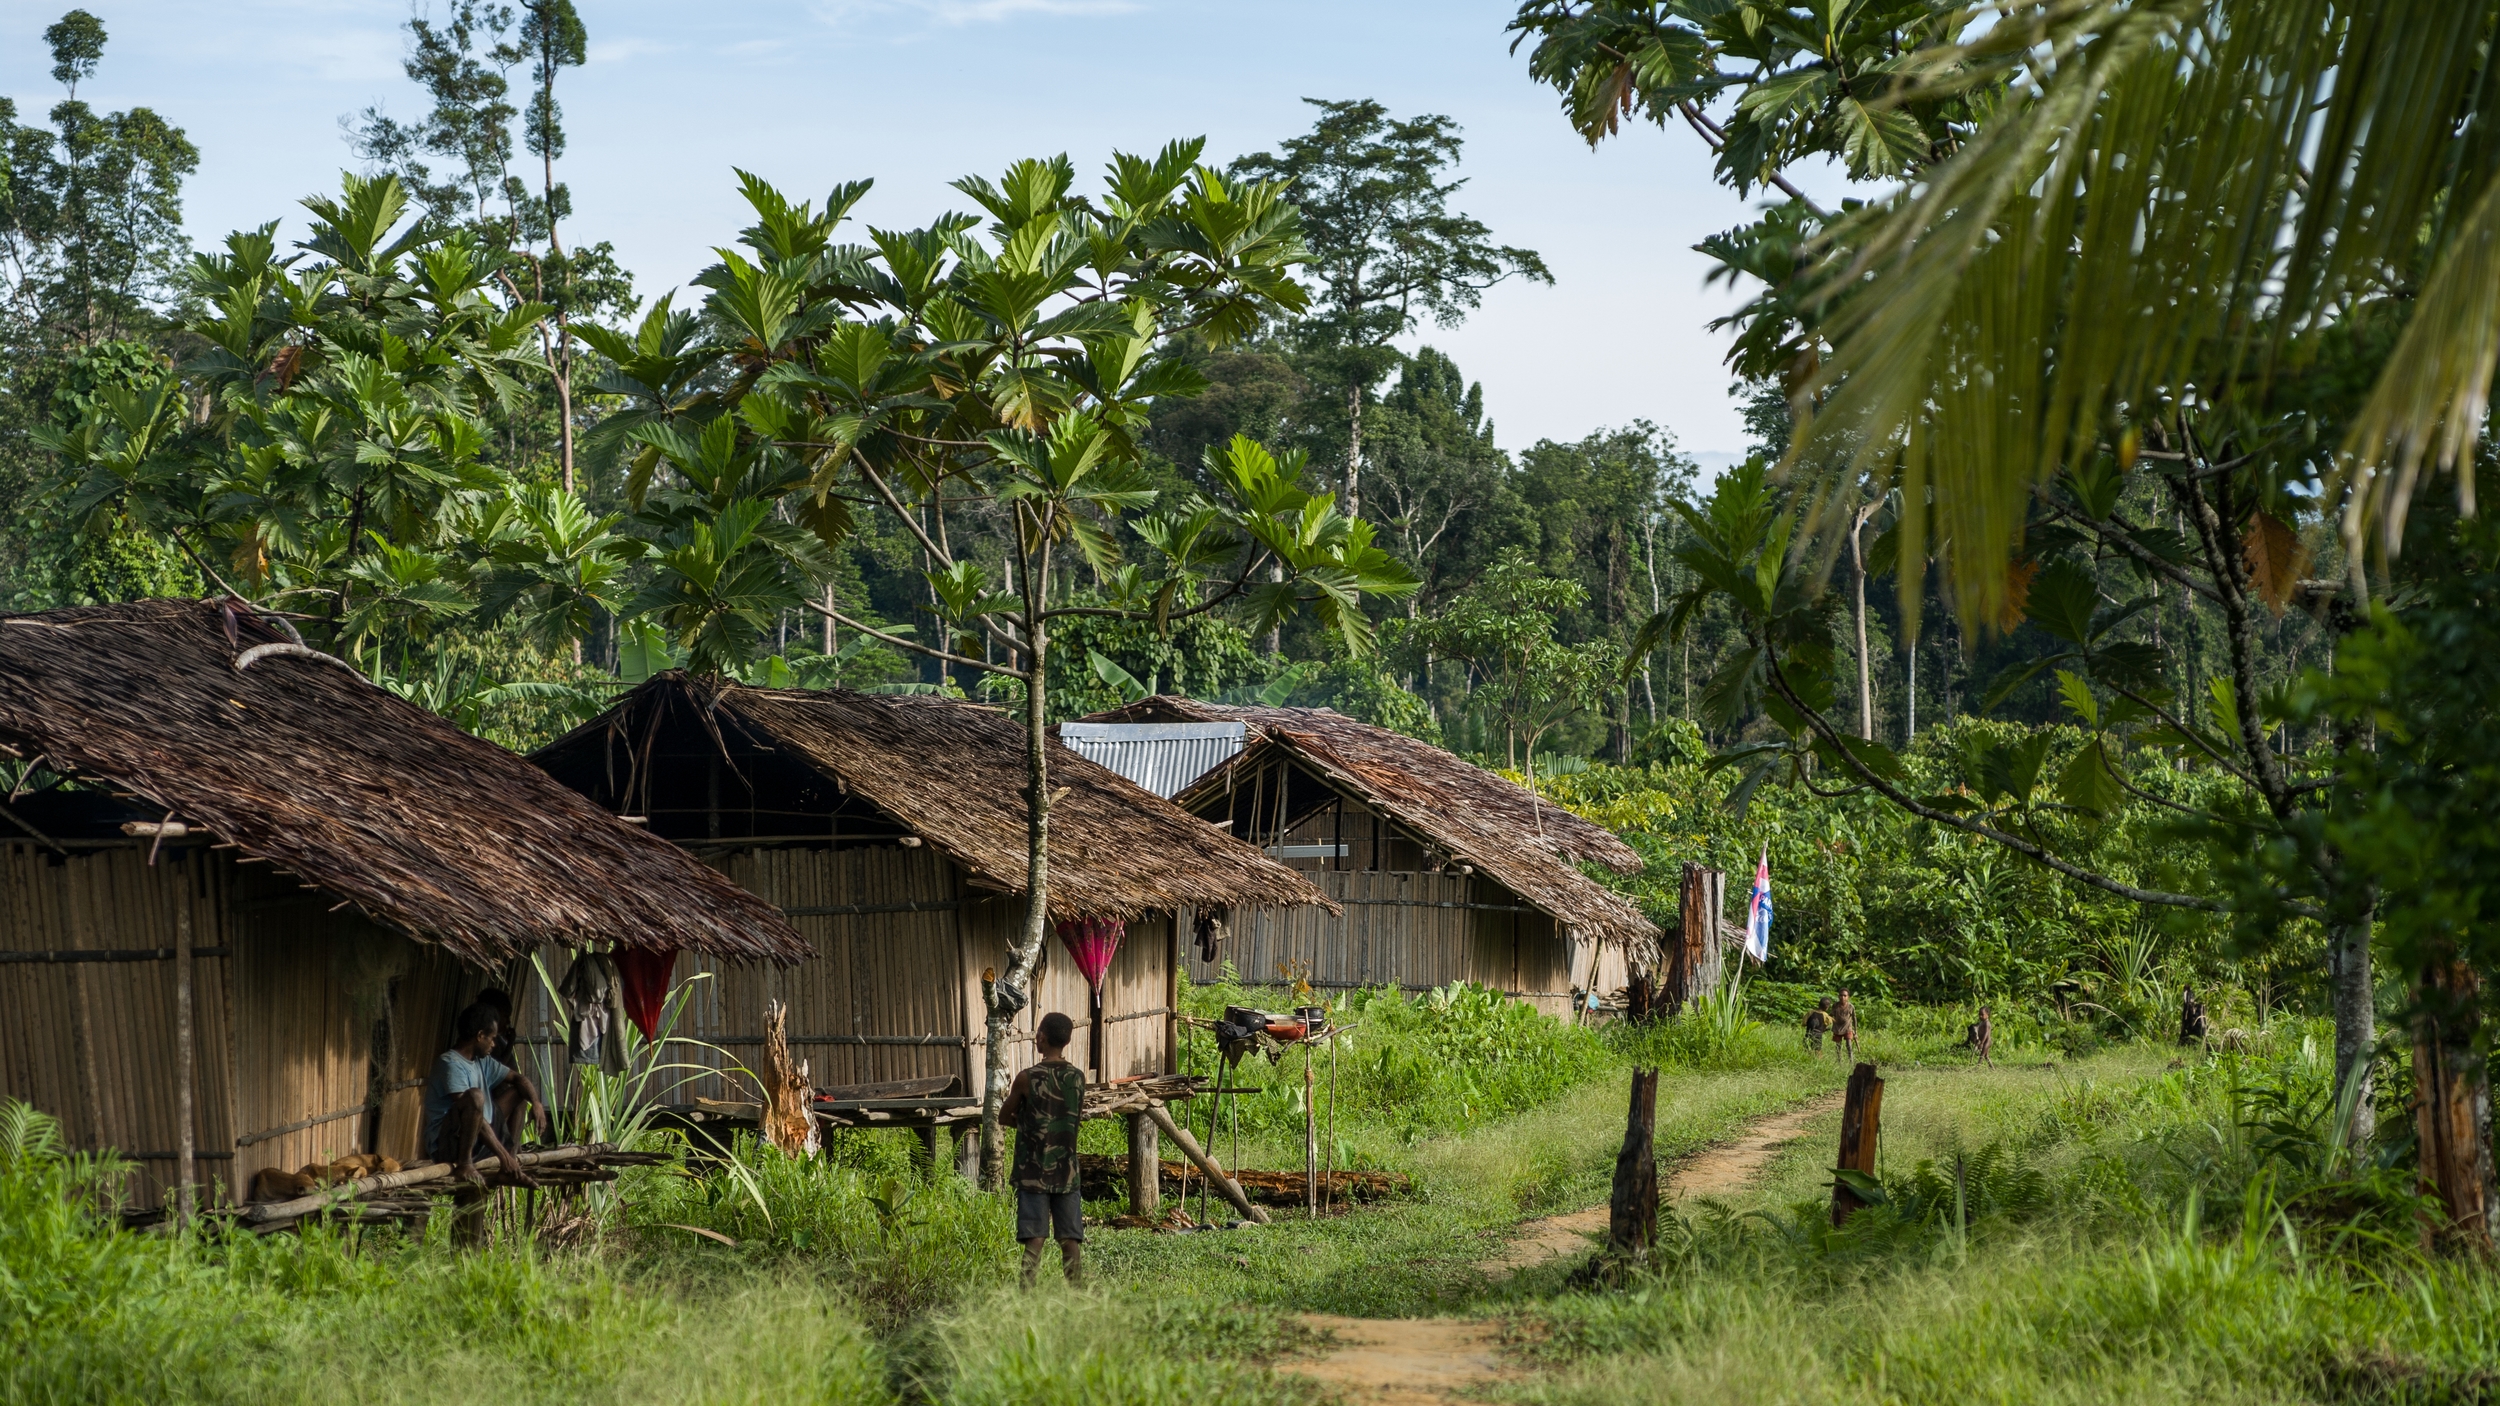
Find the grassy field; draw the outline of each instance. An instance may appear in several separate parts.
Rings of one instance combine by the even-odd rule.
[[[2334,1163],[2318,1137],[2323,1072],[2312,1031],[2284,1024],[2248,1058],[2176,1060],[2168,1049],[2124,1045],[2069,1059],[2044,1045],[2012,1048],[1984,1070],[1950,1047],[1951,1014],[1903,1014],[1866,1040],[1887,1075],[1882,1204],[1834,1233],[1825,1213],[1834,1117],[1819,1120],[1742,1195],[1669,1215],[1658,1254],[1606,1292],[1570,1291],[1563,1263],[1496,1280],[1483,1267],[1520,1219],[1599,1201],[1620,1136],[1625,1068],[1660,1063],[1659,1149],[1669,1161],[1840,1085],[1836,1062],[1806,1060],[1786,1034],[1696,1019],[1637,1036],[1520,1022],[1506,1010],[1381,999],[1348,1005],[1363,1027],[1339,1072],[1345,1158],[1412,1174],[1411,1196],[1312,1222],[1286,1213],[1268,1228],[1176,1235],[1104,1230],[1091,1241],[1087,1292],[1017,1293],[1007,1207],[915,1168],[900,1137],[852,1136],[811,1164],[750,1151],[740,1172],[653,1168],[602,1233],[574,1246],[458,1254],[433,1238],[296,1236],[210,1245],[106,1233],[78,1208],[79,1163],[45,1151],[36,1125],[0,1125],[0,1400],[153,1402],[564,1401],[1291,1402],[1325,1399],[1290,1368],[1322,1345],[1295,1315],[1492,1317],[1528,1371],[1490,1394],[1519,1401],[2487,1400],[2500,1391],[2500,1281],[2485,1269],[2424,1260],[2413,1246],[2403,1174]],[[1278,1086],[1244,1101],[1244,1160],[1288,1167],[1299,1161],[1298,1067],[1289,1059],[1235,1076]],[[740,1242],[728,1248],[673,1227],[712,1227]]]

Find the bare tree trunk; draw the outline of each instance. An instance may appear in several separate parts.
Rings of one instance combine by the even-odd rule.
[[[1907,661],[1905,690],[1907,713],[1904,740],[1905,747],[1914,742],[1916,734],[1917,660],[1917,648],[1914,641],[1909,651]]]
[[[1035,533],[1043,545],[1023,560],[1028,788],[1028,901],[1023,931],[1006,975],[988,986],[987,1039],[981,1125],[981,1185],[992,1190],[1004,1189],[1006,1168],[999,1109],[1009,1086],[1006,1043],[1008,1025],[1031,997],[1027,987],[1048,934],[1048,820],[1050,803],[1046,698],[1047,633],[1042,618],[1049,575],[1047,535]]]
[[[2372,924],[2367,917],[2330,930],[2329,962],[2336,1059],[2336,1092],[2340,1107],[2349,1104],[2348,1146],[2358,1147],[2368,1143],[2375,1131],[2373,1064],[2375,1049],[2375,1006],[2370,945]]]
[[[1262,651],[1265,655],[1273,657],[1281,654],[1281,619],[1265,636],[1262,645]],[[1280,583],[1285,579],[1283,564],[1279,561],[1270,563],[1269,572],[1269,580],[1273,583]]]
[[[1364,388],[1359,376],[1350,387],[1348,397],[1349,429],[1349,447],[1344,481],[1345,493],[1344,513],[1349,519],[1361,516],[1360,475],[1363,443],[1362,405]]]
[[[1862,739],[1872,742],[1874,725],[1867,623],[1866,583],[1867,579],[1861,535],[1872,514],[1872,508],[1854,512],[1850,535],[1853,599],[1860,733]]]

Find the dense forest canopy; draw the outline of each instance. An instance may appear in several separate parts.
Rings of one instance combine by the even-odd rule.
[[[692,287],[653,296],[571,212],[563,97],[589,36],[570,0],[453,4],[409,23],[406,73],[431,106],[405,123],[372,108],[350,122],[361,167],[305,201],[311,237],[283,248],[269,225],[195,249],[180,221],[192,144],[150,109],[95,113],[76,92],[111,56],[102,22],[76,10],[49,31],[61,94],[0,102],[0,484],[18,507],[0,531],[0,602],[13,611],[170,593],[228,592],[285,612],[385,685],[512,746],[543,739],[653,670],[685,665],[753,680],[1029,700],[1055,721],[1156,691],[1334,707],[1609,806],[1649,793],[1722,816],[1657,856],[1733,862],[1812,815],[1827,856],[1880,848],[1920,899],[1893,918],[1818,900],[1774,962],[1788,976],[1854,969],[1912,992],[2039,997],[2155,935],[2196,971],[2262,971],[2292,999],[2323,991],[2327,934],[2360,903],[2320,806],[2363,704],[2319,682],[2368,613],[2327,588],[2353,574],[2344,539],[2322,531],[2324,447],[2363,412],[2402,325],[2391,295],[2288,332],[2261,385],[2210,411],[2155,414],[1983,518],[1888,466],[1835,365],[1870,332],[1834,271],[1898,235],[1904,197],[1972,161],[2013,72],[2003,48],[1961,46],[1955,6],[1761,7],[1769,27],[1677,4],[1524,3],[1515,43],[1593,144],[1644,118],[1708,145],[1730,190],[1771,203],[1702,247],[1749,300],[1731,319],[1730,388],[1756,438],[1751,465],[1709,481],[1645,405],[1591,406],[1584,438],[1505,444],[1499,402],[1429,340],[1506,281],[1551,281],[1545,260],[1468,213],[1460,126],[1359,98],[1313,100],[1312,126],[1231,158],[1191,142],[1089,166],[1052,156],[953,183],[964,212],[903,232],[851,220],[864,182],[808,199],[724,165],[754,214]],[[2399,604],[2456,519],[2422,509],[2410,529],[2433,547],[2381,563]],[[1828,157],[1868,196],[1823,209],[1782,173]],[[1038,683],[1031,662],[1019,599],[1050,618]],[[1873,107],[1850,95],[1915,68],[1923,84]]]

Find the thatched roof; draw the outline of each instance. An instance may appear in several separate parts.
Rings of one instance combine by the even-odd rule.
[[[1660,930],[1631,903],[1588,878],[1575,862],[1597,863],[1622,874],[1640,870],[1641,857],[1613,833],[1435,746],[1328,710],[1225,705],[1158,695],[1087,719],[1092,722],[1244,722],[1254,737],[1244,751],[1198,778],[1173,799],[1185,809],[1280,754],[1484,874],[1571,928],[1604,940],[1634,945],[1655,941]]]
[[[354,903],[374,920],[483,965],[540,944],[604,940],[642,948],[688,948],[729,957],[803,961],[811,949],[775,910],[669,844],[622,823],[518,757],[388,693],[339,661],[300,650],[269,652],[236,667],[250,650],[287,641],[257,615],[212,601],[152,600],[0,617],[0,749],[65,775],[114,789]]]
[[[533,759],[569,781],[603,773],[617,756],[627,768],[666,710],[701,719],[708,734],[775,751],[866,800],[964,869],[973,884],[996,892],[1023,893],[1028,874],[1025,732],[1017,720],[994,708],[935,697],[753,688],[670,673],[656,677],[605,713],[537,753]],[[1051,790],[1050,907],[1055,917],[1137,916],[1178,907],[1336,906],[1299,874],[1053,741],[1048,756]]]

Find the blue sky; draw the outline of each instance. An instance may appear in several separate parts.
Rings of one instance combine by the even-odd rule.
[[[559,171],[576,195],[571,237],[611,239],[647,297],[684,282],[747,222],[730,169],[745,166],[796,196],[866,176],[877,184],[860,217],[879,224],[912,223],[965,203],[945,182],[1028,155],[1067,152],[1089,173],[1114,149],[1151,150],[1172,136],[1206,136],[1214,160],[1264,148],[1309,125],[1302,98],[1376,97],[1398,113],[1443,112],[1465,127],[1467,187],[1457,202],[1507,242],[1544,253],[1557,286],[1499,286],[1462,328],[1419,333],[1483,383],[1501,444],[1511,449],[1649,417],[1710,465],[1745,443],[1710,320],[1736,301],[1724,287],[1707,288],[1695,240],[1747,218],[1744,202],[1710,182],[1707,151],[1688,132],[1640,128],[1591,153],[1506,46],[1504,0],[1270,0],[1256,5],[1130,0],[580,0],[592,59],[560,88],[571,145]],[[104,108],[148,104],[187,130],[204,154],[185,209],[195,241],[284,215],[351,163],[340,120],[376,102],[401,119],[422,115],[424,96],[401,72],[405,0],[82,0],[111,34],[101,70],[80,95]],[[0,89],[35,121],[60,96],[40,34],[69,0],[10,0],[0,7]]]

